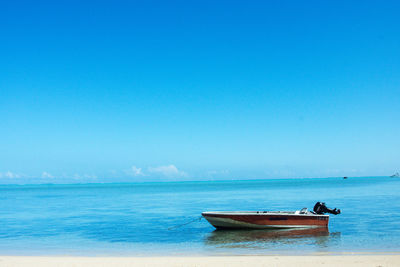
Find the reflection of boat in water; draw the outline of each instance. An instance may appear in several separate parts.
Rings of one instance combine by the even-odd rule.
[[[317,227],[319,228],[299,229],[290,229],[268,230],[216,230],[208,237],[208,241],[219,243],[227,243],[246,242],[268,240],[286,238],[297,238],[308,237],[329,236],[329,231],[327,227]]]
[[[205,244],[209,246],[226,247],[246,248],[275,247],[280,245],[278,244],[291,245],[310,244],[310,243],[325,247],[331,238],[340,236],[340,233],[329,233],[328,227],[317,227],[319,228],[299,229],[290,229],[268,230],[215,230],[206,237]]]
[[[340,214],[340,210],[334,209],[330,209],[325,206],[325,203],[317,202],[314,207],[314,211],[312,212],[308,211],[306,207],[298,211],[258,211],[250,212],[252,211],[226,212],[202,212],[203,217],[207,219],[209,223],[218,229],[270,229],[293,228],[304,228],[327,227],[329,220],[329,216],[323,213]]]

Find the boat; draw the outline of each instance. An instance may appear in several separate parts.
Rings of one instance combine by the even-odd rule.
[[[400,174],[397,172],[389,177],[394,178],[399,178],[400,176]]]
[[[341,213],[340,209],[330,209],[326,207],[325,203],[321,202],[317,202],[314,207],[313,211],[309,211],[305,208],[295,211],[253,211],[211,212],[203,212],[202,215],[211,225],[218,229],[272,229],[305,228],[328,227],[329,216],[324,213],[329,213],[337,215]]]

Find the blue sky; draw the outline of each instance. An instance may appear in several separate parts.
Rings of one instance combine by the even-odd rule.
[[[192,180],[387,175],[400,170],[400,7],[399,1],[95,1],[7,1],[0,10],[0,183],[39,182],[113,182],[164,180]]]

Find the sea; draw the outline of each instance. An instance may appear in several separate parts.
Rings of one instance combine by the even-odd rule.
[[[204,181],[83,184],[0,185],[0,255],[65,255],[88,256],[142,256],[231,255],[264,255],[287,254],[400,252],[400,178],[380,177],[335,178],[272,179],[256,180]],[[317,201],[325,202],[328,207],[341,209],[341,215],[330,215],[329,229],[271,231],[261,230],[217,231],[204,219],[200,219],[203,211],[247,211],[298,210],[304,207],[311,209]]]

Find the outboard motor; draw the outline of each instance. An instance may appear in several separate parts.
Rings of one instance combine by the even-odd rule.
[[[313,210],[316,214],[321,214],[328,213],[336,215],[341,213],[341,210],[339,209],[333,208],[335,209],[331,209],[327,207],[326,206],[324,202],[317,202],[314,207]]]

